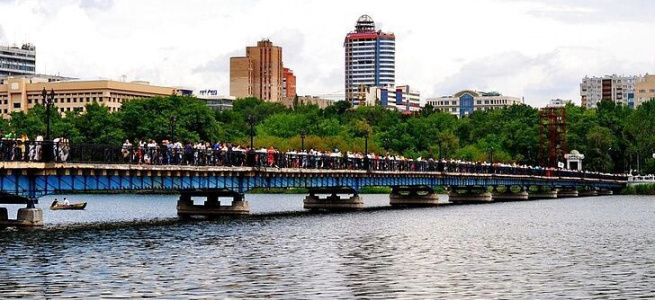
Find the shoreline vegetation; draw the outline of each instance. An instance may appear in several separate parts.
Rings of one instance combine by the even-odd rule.
[[[415,159],[441,158],[477,162],[490,161],[535,166],[540,164],[540,109],[521,104],[487,111],[477,111],[462,119],[427,104],[420,112],[408,114],[378,106],[362,106],[355,108],[347,101],[338,101],[324,108],[296,101],[291,107],[255,98],[236,99],[231,110],[216,111],[208,107],[204,101],[192,97],[171,95],[167,97],[156,97],[126,101],[117,113],[110,111],[108,107],[96,102],[86,104],[83,115],[74,111],[50,116],[52,136],[68,139],[71,144],[97,145],[118,147],[128,140],[134,145],[151,143],[178,142],[194,146],[202,143],[239,145],[244,147],[252,140],[255,148],[274,148],[283,152],[302,149],[310,150],[378,154],[398,156]],[[609,101],[601,101],[595,109],[586,109],[569,103],[565,106],[567,147],[585,155],[585,170],[610,173],[624,173],[626,166],[640,165],[640,173],[655,173],[655,158],[651,158],[655,143],[650,134],[655,128],[651,121],[655,118],[655,101],[647,101],[635,109]],[[41,103],[26,111],[13,111],[8,119],[0,119],[0,131],[12,140],[21,135],[27,141],[32,141],[45,132],[46,109]]]
[[[628,186],[622,189],[620,193],[622,195],[655,195],[655,184],[651,183],[647,184],[643,184],[632,186]]]

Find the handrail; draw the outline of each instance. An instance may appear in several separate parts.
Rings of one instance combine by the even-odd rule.
[[[188,145],[182,148],[173,146],[166,147],[152,146],[122,146],[71,143],[56,141],[50,144],[39,141],[23,141],[3,138],[0,142],[0,161],[29,161],[38,162],[43,161],[48,147],[52,147],[52,161],[63,163],[85,163],[163,165],[218,166],[238,166],[311,169],[354,170],[387,171],[449,172],[454,173],[523,175],[553,177],[570,177],[612,180],[628,180],[627,175],[525,166],[514,166],[476,162],[465,162],[449,160],[417,159],[408,159],[391,156],[369,156],[319,152],[310,154],[305,152],[279,152],[271,149],[249,150],[237,148],[205,149],[196,149]]]

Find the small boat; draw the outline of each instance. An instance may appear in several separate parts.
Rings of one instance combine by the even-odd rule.
[[[87,204],[86,202],[82,202],[80,203],[74,203],[69,205],[59,204],[54,205],[49,208],[52,210],[84,210]]]

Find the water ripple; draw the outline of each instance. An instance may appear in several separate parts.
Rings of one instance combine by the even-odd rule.
[[[300,298],[323,299],[432,299],[436,298],[515,299],[560,299],[583,298],[618,299],[651,298],[655,293],[655,222],[652,198],[620,196],[539,201],[470,206],[451,206],[442,208],[368,211],[359,213],[258,215],[243,219],[190,222],[179,222],[167,216],[158,221],[134,222],[124,220],[142,220],[148,217],[130,215],[118,216],[110,224],[104,221],[106,217],[66,222],[37,231],[0,230],[0,294],[2,298],[111,299],[151,298],[160,299],[250,299],[267,298],[296,299]],[[283,196],[281,211],[297,211],[301,197]],[[135,196],[130,204],[145,211],[152,207],[152,200]],[[253,197],[250,205],[265,205],[279,196]],[[366,195],[366,199],[383,203],[388,200],[382,196]],[[175,204],[172,198],[158,201],[167,205]]]

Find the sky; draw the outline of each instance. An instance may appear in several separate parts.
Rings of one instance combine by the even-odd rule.
[[[333,96],[344,92],[344,38],[354,27],[358,17],[366,13],[374,19],[377,29],[396,34],[396,85],[408,84],[421,92],[421,99],[453,94],[461,90],[497,91],[510,96],[524,97],[526,104],[542,108],[553,98],[570,99],[579,104],[579,83],[584,76],[602,76],[607,74],[636,75],[655,72],[655,1],[647,0],[513,0],[407,1],[277,0],[112,0],[0,0],[0,46],[30,42],[37,48],[37,72],[87,79],[100,78],[148,81],[155,85],[188,87],[194,89],[217,89],[219,94],[229,94],[229,57],[245,55],[245,48],[265,38],[282,47],[285,67],[291,68],[297,77],[297,94],[302,95]]]

